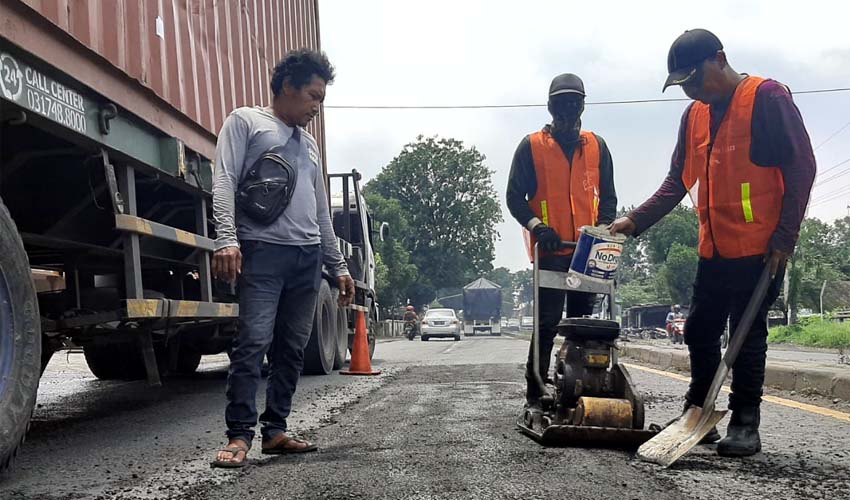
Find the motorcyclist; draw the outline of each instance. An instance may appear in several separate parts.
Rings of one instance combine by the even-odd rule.
[[[679,319],[683,319],[684,317],[683,313],[681,313],[681,309],[679,304],[675,304],[671,307],[671,311],[667,313],[666,322],[666,330],[668,335],[672,334],[673,328],[673,324],[674,320]]]
[[[412,325],[414,330],[414,334],[418,334],[419,326],[419,318],[416,313],[415,308],[411,305],[407,305],[403,318],[405,329],[408,325]]]

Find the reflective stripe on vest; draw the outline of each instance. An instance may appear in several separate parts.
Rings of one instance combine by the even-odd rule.
[[[737,258],[765,254],[780,217],[784,187],[782,174],[778,167],[762,167],[751,162],[750,155],[752,136],[752,116],[757,90],[765,78],[747,77],[738,86],[719,127],[713,144],[710,135],[710,106],[700,102],[694,102],[690,110],[687,123],[685,164],[682,179],[698,212],[700,228],[699,235],[699,255],[704,258],[720,257]]]
[[[537,183],[537,190],[529,205],[535,216],[554,229],[565,240],[577,241],[580,228],[585,225],[595,225],[598,217],[600,152],[598,141],[593,133],[586,131],[581,131],[581,144],[575,149],[571,163],[557,142],[546,130],[529,135]],[[533,246],[537,239],[531,234],[526,240],[529,257],[533,260]],[[572,253],[572,248],[556,252],[560,255],[568,255]]]

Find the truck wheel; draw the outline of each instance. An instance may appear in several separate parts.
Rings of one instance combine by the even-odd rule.
[[[178,352],[177,361],[177,373],[184,375],[190,375],[196,372],[198,367],[199,367],[202,355],[200,351],[188,345],[181,345]]]
[[[140,350],[133,342],[113,344],[90,344],[83,347],[84,356],[91,372],[100,380],[139,380],[145,378],[146,374]]]
[[[368,318],[368,336],[367,336],[369,351],[370,360],[373,358],[376,346],[376,338],[373,326],[378,323],[378,313],[373,301],[370,307],[370,312]]]
[[[337,306],[334,302],[328,281],[322,280],[319,291],[311,336],[305,349],[303,373],[308,374],[314,374],[323,375],[331,372],[336,354],[336,310]]]
[[[0,419],[3,429],[0,433],[0,472],[8,468],[24,441],[35,402],[41,369],[41,338],[39,309],[27,256],[17,230],[6,207],[0,201]]]
[[[348,341],[349,337],[348,326],[348,317],[347,310],[341,307],[337,307],[336,330],[337,335],[336,342],[336,350],[333,365],[333,370],[340,370],[344,365],[348,349]]]

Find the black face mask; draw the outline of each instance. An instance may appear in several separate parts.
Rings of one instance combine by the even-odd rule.
[[[581,123],[580,119],[584,109],[584,100],[568,99],[552,99],[549,104],[549,110],[553,118],[553,132],[560,135],[562,134],[577,138],[581,127]]]

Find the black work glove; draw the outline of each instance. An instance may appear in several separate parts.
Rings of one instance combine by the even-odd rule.
[[[546,252],[555,252],[560,249],[561,243],[561,238],[555,230],[549,226],[543,223],[542,223],[535,226],[532,231],[538,242],[539,249]]]

